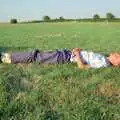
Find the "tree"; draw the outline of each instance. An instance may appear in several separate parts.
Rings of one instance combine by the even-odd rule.
[[[59,18],[60,21],[64,21],[64,19],[62,16],[60,17]]]
[[[43,16],[43,21],[47,22],[51,19],[50,18],[49,16]]]
[[[100,19],[100,16],[97,14],[96,13],[93,17],[94,20],[96,20]]]
[[[115,18],[115,16],[111,13],[107,13],[106,16],[107,19],[110,20]]]
[[[11,19],[10,22],[12,24],[16,24],[17,23],[17,19]]]

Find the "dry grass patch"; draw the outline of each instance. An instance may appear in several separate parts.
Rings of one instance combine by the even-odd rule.
[[[15,99],[16,101],[22,99],[26,98],[25,97],[25,93],[23,92],[19,92],[16,97]]]
[[[110,103],[120,103],[120,88],[117,88],[113,87],[112,83],[101,83],[103,84],[99,84],[97,85],[95,93],[98,95],[96,96],[99,96],[107,98],[107,101]]]

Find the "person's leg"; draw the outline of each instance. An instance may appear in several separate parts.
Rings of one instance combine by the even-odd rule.
[[[4,63],[14,63],[12,64],[21,63],[31,63],[36,61],[36,57],[38,52],[40,51],[36,50],[35,51],[27,52],[18,52],[10,54],[8,53],[2,53],[1,58],[1,62]]]
[[[21,63],[29,63],[36,62],[42,64],[55,64],[56,62],[56,65],[58,61],[58,57],[59,55],[57,51],[44,51],[46,52],[42,51],[36,50],[35,51],[27,52],[14,52],[10,54],[8,53],[2,53],[1,59],[2,63],[14,63],[12,64]]]
[[[57,51],[56,50],[54,51],[39,51],[37,54],[36,58],[36,62],[40,64],[58,64],[58,57],[59,55]]]
[[[59,52],[55,50],[56,51],[44,51],[34,50],[36,51],[28,52],[19,52],[13,53],[10,55],[11,63],[15,63],[13,64],[20,63],[31,63],[36,62],[40,64],[59,64],[60,59],[59,61],[58,59],[60,55]],[[9,62],[5,62],[8,60],[4,60],[6,61],[3,63],[7,63]]]
[[[46,52],[42,51],[36,50],[35,51],[29,52],[19,52],[13,53],[11,54],[5,53],[1,56],[3,56],[1,60],[2,60],[3,63],[14,63],[12,64],[21,63],[29,63],[36,62],[42,64],[62,64],[66,63],[70,61],[71,53],[69,50],[65,50],[59,51],[60,50],[50,51],[44,51]]]
[[[48,51],[44,52],[42,51],[38,52],[36,59],[36,62],[43,64],[61,64],[68,63],[70,61],[71,53],[69,50],[56,50],[54,51]]]
[[[32,63],[36,61],[37,53],[40,51],[38,50],[33,50],[35,51],[27,52],[22,52],[12,53],[11,56],[11,63],[15,63],[13,64],[20,63]]]

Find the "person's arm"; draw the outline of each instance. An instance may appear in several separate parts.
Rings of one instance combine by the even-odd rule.
[[[80,49],[77,48],[73,50],[73,51],[75,55],[75,60],[77,64],[80,69],[89,68],[89,66],[83,63],[80,57]]]
[[[82,69],[86,68],[86,65],[82,62],[80,58],[76,61],[79,68]]]
[[[80,58],[80,55],[77,61],[77,64],[80,69],[91,68],[89,67],[91,66],[84,64]]]

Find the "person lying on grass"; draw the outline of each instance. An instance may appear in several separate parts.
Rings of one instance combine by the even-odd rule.
[[[111,53],[108,57],[98,53],[95,53],[91,51],[80,50],[79,48],[75,48],[72,50],[62,50],[48,51],[44,51],[36,50],[29,52],[19,52],[8,54],[10,53],[2,53],[1,56],[1,62],[6,63],[11,63],[15,64],[20,63],[31,63],[36,62],[42,64],[61,64],[73,62],[77,63],[78,67],[82,69],[85,68],[98,68],[112,66],[119,66],[120,64],[120,54],[118,53]]]

